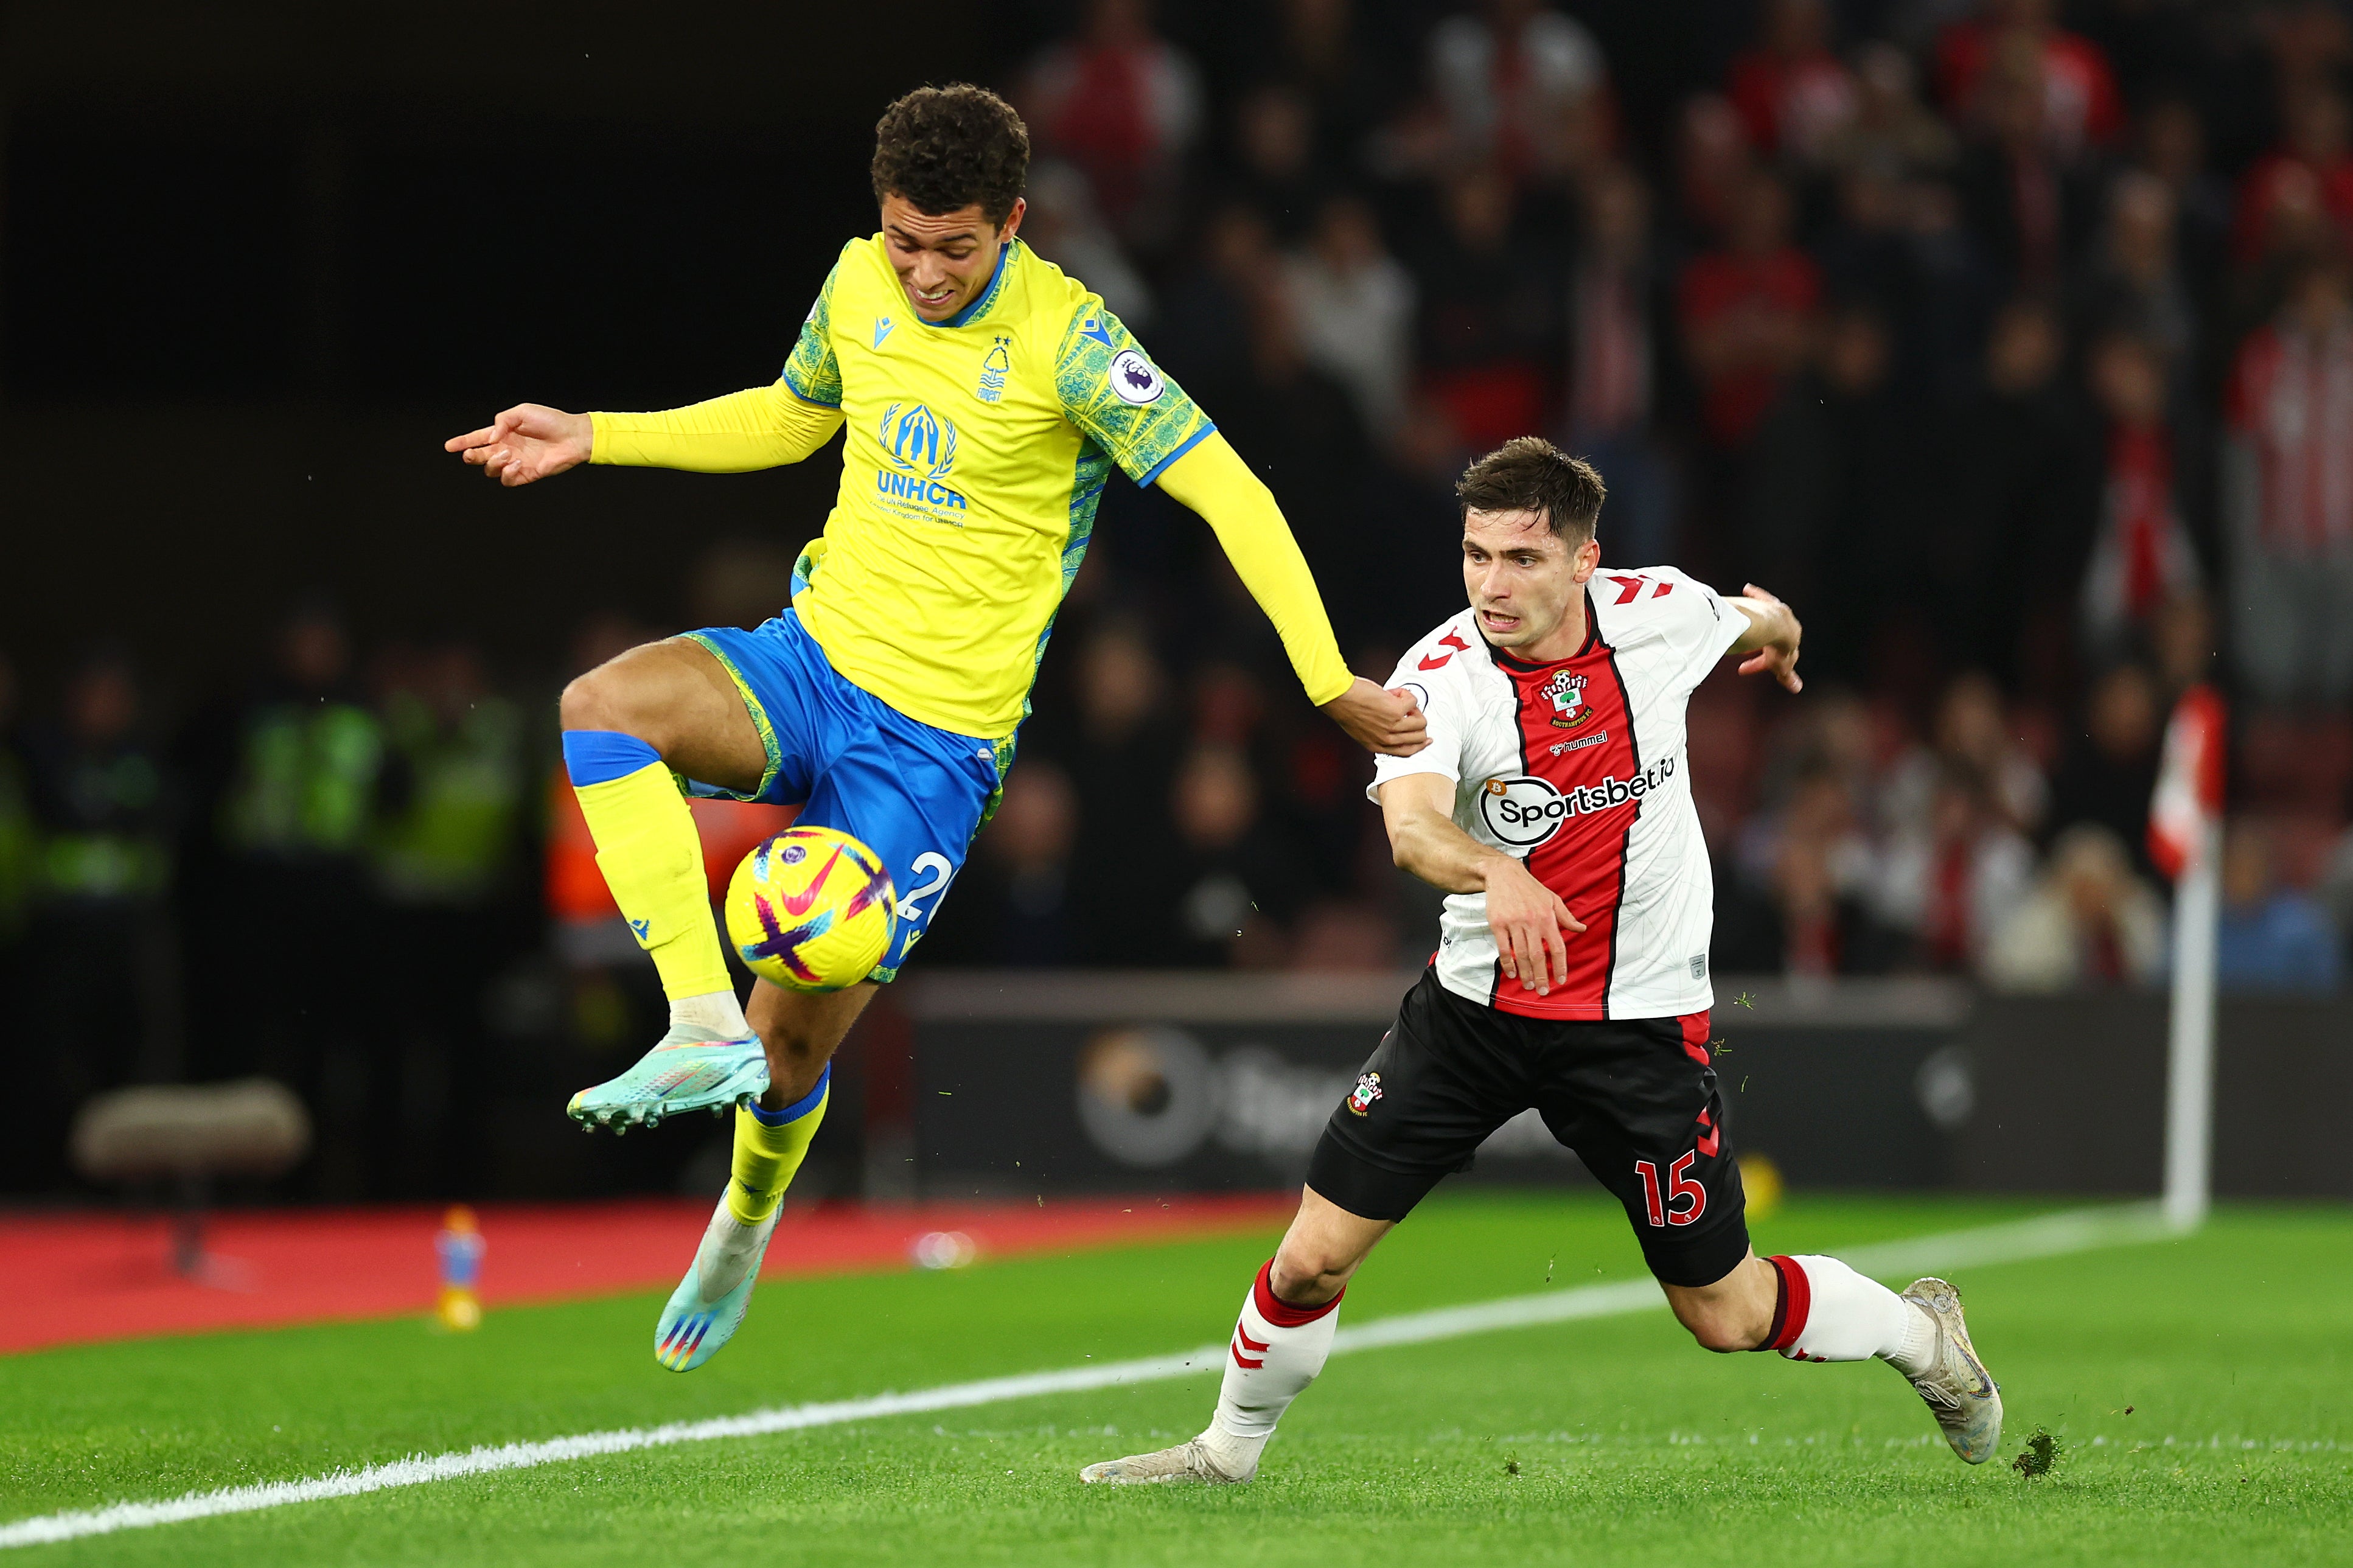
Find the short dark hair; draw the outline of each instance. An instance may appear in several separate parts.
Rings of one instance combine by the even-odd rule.
[[[894,100],[878,121],[876,148],[871,172],[877,204],[892,194],[898,195],[926,215],[940,216],[977,204],[989,225],[1001,226],[1024,190],[1029,153],[1028,129],[1012,106],[995,93],[965,82],[919,88]]]
[[[1594,536],[1606,489],[1599,473],[1585,460],[1572,457],[1540,437],[1518,437],[1471,463],[1455,487],[1461,511],[1504,512],[1537,510],[1544,514],[1552,531],[1578,544]]]

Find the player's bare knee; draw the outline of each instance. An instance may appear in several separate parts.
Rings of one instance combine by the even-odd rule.
[[[565,689],[560,700],[561,723],[566,730],[603,730],[622,732],[644,741],[667,759],[679,741],[682,694],[674,672],[657,660],[623,656],[575,678]]]
[[[597,672],[592,671],[571,679],[564,688],[559,701],[560,722],[565,731],[603,729],[604,708],[595,678]]]
[[[1335,1298],[1349,1280],[1359,1260],[1313,1242],[1286,1237],[1274,1259],[1270,1279],[1276,1298],[1288,1305],[1305,1308],[1320,1306]]]
[[[630,679],[612,663],[592,669],[568,682],[560,698],[560,719],[564,729],[616,731],[652,741],[639,732],[645,726],[633,722],[633,710],[643,705],[630,701]]]

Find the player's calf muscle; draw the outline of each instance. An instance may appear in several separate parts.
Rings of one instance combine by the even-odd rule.
[[[1751,1254],[1723,1279],[1703,1288],[1663,1287],[1674,1314],[1703,1348],[1718,1352],[1744,1352],[1759,1348],[1768,1335],[1776,1296],[1771,1267]]]
[[[773,1109],[792,1103],[814,1088],[820,1073],[878,987],[871,981],[833,993],[795,993],[763,982],[755,984],[746,1016],[764,1045],[770,1067],[771,1085],[763,1101]]]
[[[1701,1348],[1718,1353],[1746,1352],[1757,1348],[1762,1337],[1762,1330],[1749,1327],[1736,1316],[1717,1309],[1678,1313],[1679,1318]]]

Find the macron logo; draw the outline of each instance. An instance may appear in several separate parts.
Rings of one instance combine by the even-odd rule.
[[[878,349],[892,330],[893,321],[889,317],[879,317],[874,323],[872,346]]]
[[[649,920],[630,920],[628,923],[641,943],[649,940]]]

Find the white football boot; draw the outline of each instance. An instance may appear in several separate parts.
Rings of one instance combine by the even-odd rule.
[[[1937,1328],[1936,1363],[1930,1372],[1910,1381],[1930,1408],[1953,1451],[1969,1465],[1981,1464],[1995,1455],[2000,1440],[2003,1412],[1999,1387],[1976,1354],[1967,1333],[1958,1289],[1944,1279],[1929,1277],[1917,1279],[1903,1292],[1903,1299],[1926,1310]]]
[[[758,1224],[747,1226],[735,1217],[723,1195],[691,1266],[658,1319],[655,1352],[658,1363],[673,1372],[686,1372],[701,1366],[721,1349],[744,1320],[765,1250],[776,1227],[781,1204]]]
[[[1240,1484],[1253,1480],[1258,1468],[1254,1454],[1239,1474],[1228,1469],[1205,1440],[1208,1434],[1163,1450],[1092,1464],[1081,1471],[1080,1478],[1085,1483],[1134,1484],[1170,1483]]]

